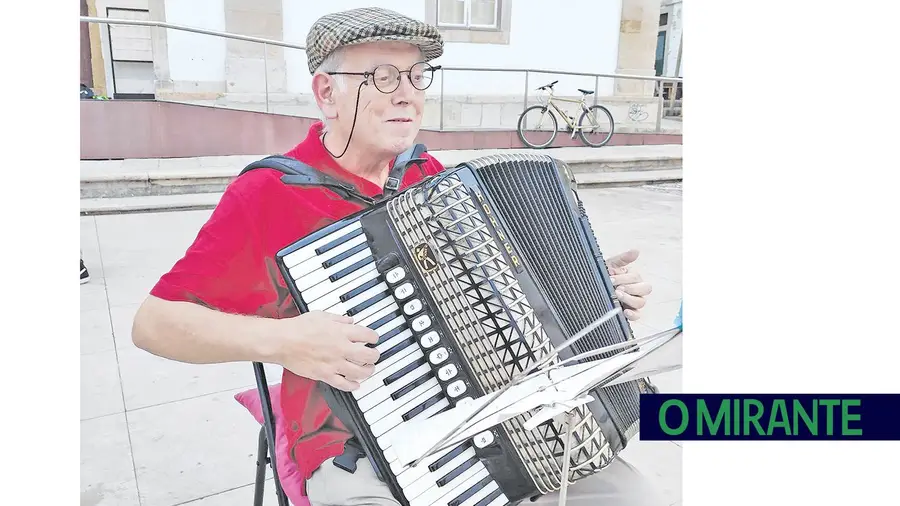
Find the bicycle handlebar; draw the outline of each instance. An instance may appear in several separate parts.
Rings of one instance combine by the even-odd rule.
[[[556,80],[546,85],[536,88],[536,90],[543,90],[547,88],[554,88],[552,87],[560,81]]]

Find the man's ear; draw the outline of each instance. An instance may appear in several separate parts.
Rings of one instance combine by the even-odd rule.
[[[312,84],[312,89],[317,105],[327,119],[332,119],[337,117],[338,109],[335,95],[339,92],[333,77],[318,71],[313,77]]]

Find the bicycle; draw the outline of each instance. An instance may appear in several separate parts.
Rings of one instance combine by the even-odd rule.
[[[562,116],[573,138],[578,135],[584,144],[593,147],[602,147],[608,143],[614,133],[614,122],[611,112],[605,107],[601,105],[594,105],[589,108],[586,104],[586,98],[595,92],[591,90],[578,89],[582,94],[581,100],[555,97],[553,87],[560,81],[555,81],[535,89],[537,91],[549,90],[549,97],[546,103],[528,107],[520,114],[517,125],[517,132],[520,139],[524,144],[532,148],[546,148],[554,141],[559,131],[559,123],[553,111]],[[526,115],[532,111],[541,111],[537,123],[537,130],[542,126],[545,118],[549,117],[551,121],[552,132],[548,141],[541,143],[529,141],[525,136],[526,126]],[[570,116],[559,107],[556,102],[578,103],[583,111],[576,125],[574,118]],[[599,116],[609,119],[609,131],[599,142],[593,142],[584,131],[589,130],[591,134],[598,132],[605,123]],[[586,117],[590,124],[585,124]]]

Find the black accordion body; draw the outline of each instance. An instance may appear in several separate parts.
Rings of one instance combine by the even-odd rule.
[[[438,452],[415,467],[401,467],[391,449],[391,432],[413,418],[432,416],[468,398],[477,398],[495,391],[534,362],[544,360],[553,348],[594,322],[618,305],[601,251],[564,165],[551,157],[533,155],[500,155],[483,157],[446,170],[364,210],[298,240],[277,253],[277,263],[301,312],[320,310],[354,316],[356,323],[378,331],[380,358],[373,376],[362,382],[359,391],[345,392],[320,384],[331,409],[354,434],[380,477],[403,505],[493,506],[511,504],[561,489],[566,428],[565,415],[555,417],[528,431],[523,426],[531,415],[518,416],[449,449]],[[570,483],[601,471],[639,430],[639,395],[649,387],[645,379],[592,390],[594,401],[577,408],[569,468]],[[621,313],[554,357],[555,361],[633,338],[627,321]]]

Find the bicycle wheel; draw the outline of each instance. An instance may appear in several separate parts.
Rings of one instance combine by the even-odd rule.
[[[594,147],[600,147],[606,145],[611,138],[614,132],[614,121],[611,112],[603,106],[599,105],[594,105],[582,113],[578,123],[579,130],[578,131],[579,136],[586,145]],[[589,130],[584,128],[587,119]]]
[[[552,144],[558,132],[558,123],[555,115],[551,112],[547,106],[535,105],[525,109],[521,114],[518,120],[517,127],[517,132],[520,139],[525,145],[534,148],[544,148]],[[531,114],[529,117],[530,112],[537,112],[540,114]],[[530,139],[526,137],[526,132],[528,132]],[[543,137],[549,137],[545,140],[541,141]]]

